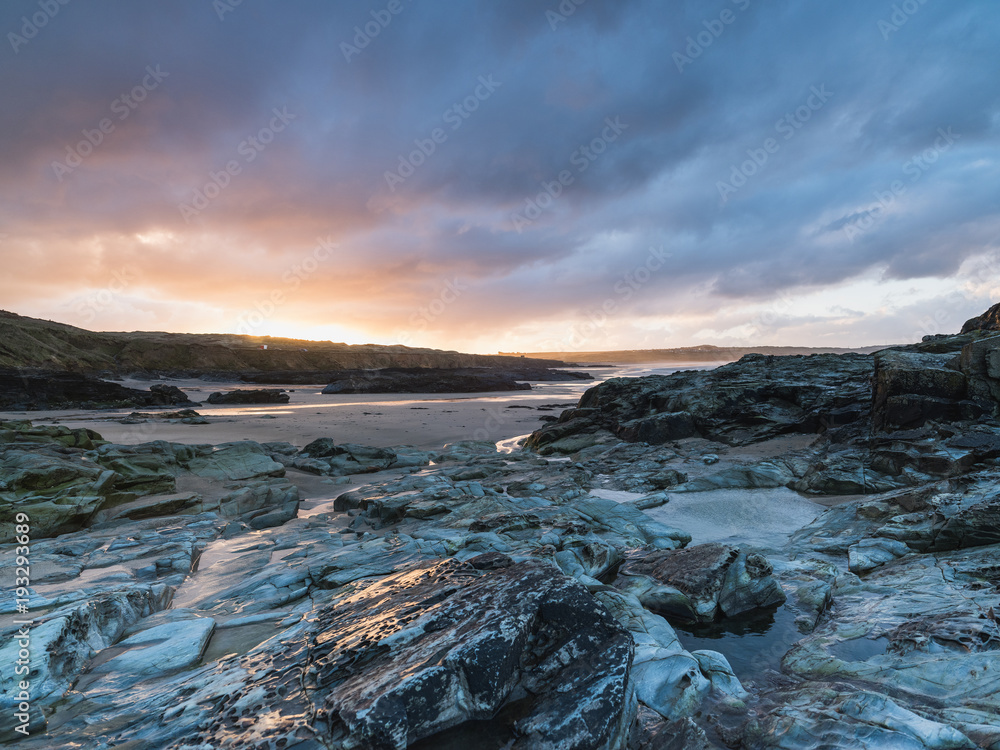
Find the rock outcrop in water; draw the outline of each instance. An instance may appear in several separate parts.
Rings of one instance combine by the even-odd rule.
[[[18,511],[31,517],[31,700],[26,739],[9,728],[1,739],[26,748],[526,748],[1000,748],[1000,425],[994,393],[997,339],[976,331],[870,357],[753,358],[710,372],[604,383],[530,440],[538,450],[500,454],[492,443],[459,442],[436,451],[355,445],[324,438],[301,447],[287,443],[113,445],[91,431],[0,422],[0,519],[7,530]],[[721,492],[767,490],[841,501],[760,542],[697,539],[668,522],[679,502],[710,504]],[[346,475],[368,478],[304,513],[296,484]],[[735,633],[771,617],[772,630],[748,641],[722,637],[711,651],[694,647],[691,634],[709,626]],[[17,659],[16,626],[5,625],[0,660]],[[14,674],[5,670],[0,710],[14,712]],[[14,589],[0,590],[0,612],[16,613]]]

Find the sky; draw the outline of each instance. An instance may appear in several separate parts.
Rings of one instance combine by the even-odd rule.
[[[841,0],[835,4],[784,0],[384,0],[332,3],[315,0],[4,0],[0,19],[0,308],[91,329],[243,333],[487,352],[640,349],[695,345],[865,346],[908,342],[959,327],[1000,299],[1000,5],[993,0]]]

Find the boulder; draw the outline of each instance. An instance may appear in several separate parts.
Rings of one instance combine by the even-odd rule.
[[[330,438],[320,438],[305,446],[293,463],[295,467],[310,473],[333,475],[334,476],[369,473],[385,470],[397,464],[398,457],[394,450],[347,443],[338,445]],[[407,466],[420,464],[426,457],[414,458],[412,455],[403,462]]]
[[[965,374],[953,365],[955,358],[949,354],[940,355],[907,351],[886,350],[875,354],[872,418],[872,429],[878,432],[920,427],[929,421],[952,421],[975,418],[981,412],[968,398],[968,382]]]
[[[981,315],[968,320],[963,326],[961,333],[965,334],[977,332],[1000,332],[1000,302]]]
[[[544,371],[511,371],[493,368],[465,368],[447,369],[414,367],[416,368],[389,368],[373,370],[345,370],[331,374],[329,383],[323,390],[323,394],[419,393],[460,393],[531,390],[531,385],[521,380],[545,380],[554,379]],[[591,377],[583,373],[565,373],[565,377],[553,378],[571,380]]]
[[[282,464],[274,461],[260,444],[250,441],[242,441],[220,444],[211,453],[193,458],[186,463],[186,468],[195,475],[212,479],[234,481],[265,477],[283,477],[286,471]]]
[[[746,554],[736,548],[714,543],[677,550],[632,553],[619,570],[614,587],[635,594],[648,609],[669,617],[698,622],[712,622],[718,618],[732,616],[755,609],[784,603],[786,596],[772,575],[773,569],[765,558],[755,553]]]
[[[38,452],[29,453],[18,450],[8,450],[0,454],[0,475],[3,489],[0,489],[0,542],[9,542],[15,539],[15,519],[19,513],[28,514],[32,540],[53,536],[82,528],[93,515],[109,504],[120,475],[94,464],[85,464],[63,455]]]
[[[225,392],[215,392],[210,395],[207,400],[209,404],[217,405],[230,404],[283,404],[289,402],[290,397],[283,389],[244,389]]]
[[[1000,336],[994,336],[970,343],[963,347],[960,357],[960,365],[969,382],[969,395],[989,416],[996,416],[1000,411]]]

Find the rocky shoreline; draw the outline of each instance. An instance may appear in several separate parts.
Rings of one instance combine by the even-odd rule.
[[[311,442],[111,445],[93,431],[0,422],[0,511],[6,551],[13,551],[12,521],[19,512],[31,517],[31,736],[3,735],[23,747],[264,748],[956,748],[1000,748],[1000,421],[1000,340],[993,323],[1000,305],[962,333],[872,355],[753,356],[711,371],[606,381],[530,437],[527,449],[501,454],[491,442],[461,442],[428,452],[405,446],[361,446],[326,438]],[[704,530],[670,524],[682,505],[695,512],[720,493],[739,493],[760,525],[788,493],[815,510],[769,534],[706,539]],[[685,648],[686,633],[708,624],[732,627],[763,620],[777,621],[765,649],[722,637],[716,649]],[[15,626],[4,626],[3,664],[16,660]],[[12,713],[15,675],[3,670],[3,711]],[[2,612],[16,613],[12,588],[0,594]],[[318,486],[327,488],[329,502],[306,501]]]
[[[569,382],[593,380],[593,376],[585,372],[544,368],[421,368],[417,367],[310,372],[243,373],[242,382],[262,384],[326,384],[323,394],[428,394],[506,392],[531,390],[530,382]],[[33,411],[67,409],[109,409],[127,407],[141,408],[197,405],[175,385],[155,383],[146,390],[132,388],[90,375],[59,370],[0,368],[0,411]],[[288,403],[289,395],[279,389],[239,389],[211,394],[207,399],[209,404],[261,404]],[[214,376],[202,374],[199,379],[207,377],[207,382],[213,382]]]

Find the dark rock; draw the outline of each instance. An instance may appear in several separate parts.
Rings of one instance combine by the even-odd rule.
[[[319,438],[303,448],[299,457],[292,463],[295,467],[311,473],[338,475],[375,472],[387,469],[397,463],[398,455],[389,449],[352,444],[335,444],[331,438]]]
[[[766,559],[757,554],[746,554],[735,548],[711,542],[679,550],[667,550],[649,553],[633,553],[621,567],[615,587],[635,594],[647,609],[666,615],[693,621],[710,622],[721,616],[732,616],[754,609],[782,603],[786,598],[781,588],[771,575],[773,569]]]
[[[946,422],[976,418],[982,411],[967,399],[968,385],[965,374],[950,364],[954,358],[950,355],[940,355],[902,351],[888,350],[875,354],[872,420],[872,428],[877,431],[887,431],[920,427],[929,421],[942,421]]]
[[[522,380],[538,380],[549,371],[528,371],[516,372],[486,368],[440,369],[434,368],[388,368],[377,370],[346,370],[336,374],[322,392],[326,394],[405,393],[461,393],[530,390],[531,386]],[[573,373],[575,379],[581,373]]]
[[[1000,544],[1000,494],[960,510],[954,515],[946,520],[936,535],[928,550],[935,551],[942,551]]]
[[[173,405],[193,405],[184,393],[174,386],[155,385],[148,391],[141,391],[81,374],[59,371],[0,369],[0,410],[90,409]]]
[[[222,404],[281,404],[289,402],[290,396],[281,389],[258,389],[254,390],[237,390],[226,392],[214,392],[208,398],[208,403],[215,405]]]
[[[990,416],[997,416],[1000,412],[1000,336],[994,336],[968,344],[963,348],[960,358],[960,367],[969,380],[969,397],[982,407]]]
[[[980,331],[988,332],[986,331],[1000,332],[1000,302],[981,315],[967,321],[963,326],[961,333],[964,334]]]
[[[666,469],[650,476],[649,481],[653,488],[658,489],[664,489],[674,487],[688,482],[688,475],[675,469]]]
[[[633,651],[633,637],[582,586],[544,562],[526,562],[491,570],[479,570],[468,564],[447,560],[422,564],[341,596],[281,640],[280,647],[250,653],[231,666],[218,666],[218,676],[192,697],[187,711],[166,717],[151,706],[139,706],[142,719],[116,732],[116,741],[156,737],[158,747],[177,742],[200,747],[294,747],[308,734],[329,747],[403,748],[446,731],[453,738],[468,724],[466,748],[483,741],[476,723],[502,715],[511,750],[620,747],[625,744],[633,717],[627,688]],[[267,706],[267,721],[258,721],[262,704]]]
[[[300,452],[300,455],[312,458],[323,458],[333,456],[338,447],[332,438],[319,438],[307,444]]]
[[[686,371],[664,376],[611,379],[586,391],[577,408],[563,413],[558,423],[543,426],[528,439],[527,446],[536,450],[575,435],[607,431],[625,440],[661,443],[696,435],[739,446],[791,433],[819,433],[832,427],[866,422],[870,410],[872,357],[858,354],[824,355],[778,357],[749,354],[739,361],[710,371]]]
[[[617,436],[629,442],[647,442],[651,444],[661,444],[691,437],[697,435],[697,428],[693,416],[685,412],[659,414],[649,417],[633,420],[623,423],[618,427]]]
[[[170,405],[189,404],[193,403],[188,399],[187,395],[176,386],[161,384],[153,384],[149,389],[150,393],[154,395],[153,402],[154,405]]]
[[[644,706],[640,708],[629,739],[628,750],[712,750],[718,747],[710,742],[705,732],[690,719],[668,721],[651,709]]]

